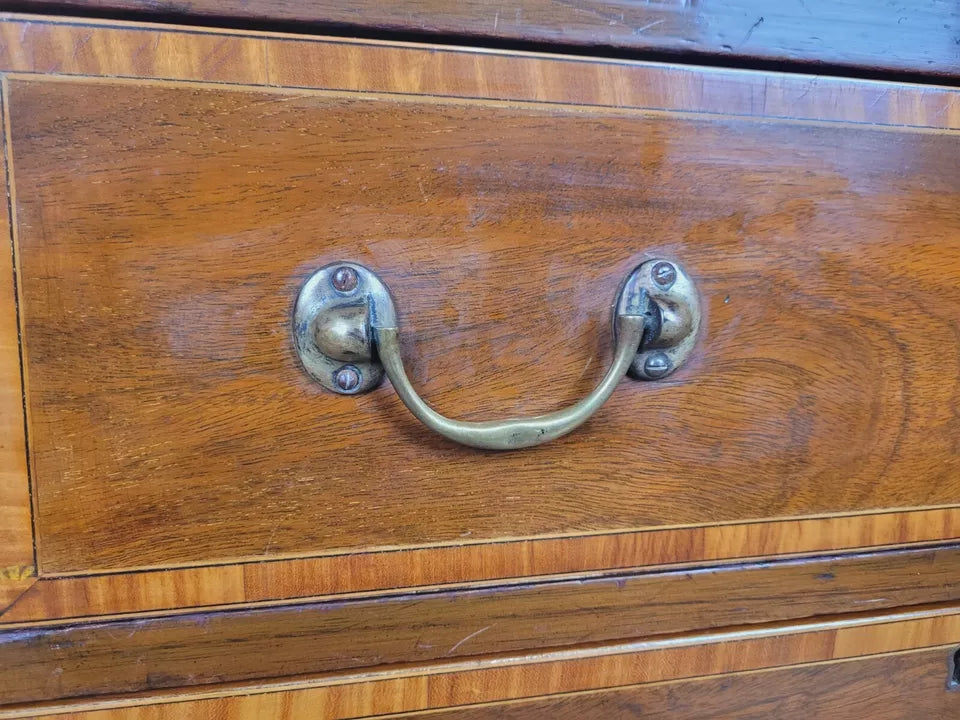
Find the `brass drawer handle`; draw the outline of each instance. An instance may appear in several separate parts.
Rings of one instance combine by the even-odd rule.
[[[612,364],[596,388],[586,397],[568,408],[539,416],[498,421],[469,422],[450,419],[436,412],[420,397],[408,379],[402,360],[395,307],[388,289],[376,274],[359,264],[344,262],[328,265],[312,275],[301,290],[294,313],[293,331],[296,348],[306,371],[328,390],[343,394],[358,394],[375,388],[385,372],[403,402],[415,417],[435,432],[464,445],[483,449],[506,450],[535,446],[563,436],[581,425],[601,407],[627,372],[639,379],[655,380],[666,376],[685,360],[695,344],[700,318],[698,298],[693,283],[678,265],[664,260],[651,260],[637,267],[622,284],[614,308],[615,351]]]

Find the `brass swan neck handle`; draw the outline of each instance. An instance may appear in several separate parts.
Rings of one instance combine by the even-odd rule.
[[[314,273],[301,290],[294,314],[294,340],[304,368],[326,388],[342,394],[356,394],[372,390],[386,374],[403,403],[426,427],[460,444],[488,450],[511,450],[535,446],[563,436],[586,422],[607,400],[628,371],[640,379],[658,379],[672,372],[693,349],[699,324],[699,304],[693,283],[677,265],[656,259],[637,267],[622,284],[614,306],[614,358],[603,378],[591,393],[568,408],[538,416],[475,422],[447,418],[429,406],[414,389],[403,366],[399,329],[393,300],[380,278],[366,267],[352,263],[334,263]]]

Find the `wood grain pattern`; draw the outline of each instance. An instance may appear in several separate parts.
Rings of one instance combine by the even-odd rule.
[[[499,703],[472,708],[459,708],[436,713],[410,713],[394,717],[445,720],[513,720],[543,718],[558,720],[604,720],[642,717],[646,720],[689,720],[715,717],[730,720],[772,717],[801,717],[811,720],[858,720],[867,717],[877,720],[948,720],[960,715],[960,693],[944,690],[947,649],[940,648],[848,662],[815,664],[766,672],[756,672],[607,691],[580,693],[507,704]]]
[[[596,62],[556,57],[298,37],[278,34],[187,30],[135,24],[69,20],[32,22],[9,16],[0,25],[0,68],[13,71],[94,74],[261,84],[285,82],[308,87],[486,97],[504,100],[534,99],[546,102],[604,104],[763,116],[791,116],[860,122],[960,127],[960,106],[953,91],[941,88],[799,76],[620,62]],[[384,571],[383,555],[347,556],[79,578],[51,578],[38,584],[13,611],[16,620],[163,609],[181,605],[269,600],[272,586],[279,598],[396,587],[404,576],[428,584],[532,574],[592,570],[641,564],[822,550],[957,537],[953,509],[911,513],[703,528],[688,528],[480,546],[463,546],[412,551],[396,576]]]
[[[134,23],[56,19],[0,14],[0,71],[169,79],[371,92],[389,92],[511,101],[530,101],[643,108],[680,111],[951,128],[960,127],[960,103],[956,89],[931,85],[863,81],[799,74],[749,71],[451,47],[309,37],[289,34],[187,29]]]
[[[0,204],[0,614],[37,580],[34,562],[32,520],[26,453],[23,396],[21,381],[19,331],[15,298],[11,217],[5,195]],[[4,116],[0,120],[0,134],[6,152],[6,120]],[[4,186],[7,186],[8,163],[5,154],[2,165]]]
[[[532,697],[553,693],[583,691],[637,684],[645,687],[625,689],[627,693],[651,689],[649,684],[681,679],[865,657],[939,645],[930,652],[939,658],[939,691],[943,691],[950,643],[960,642],[960,620],[955,607],[879,615],[851,616],[833,620],[724,631],[705,635],[688,635],[616,645],[449,662],[404,669],[388,669],[355,676],[325,676],[261,685],[228,685],[206,691],[188,691],[81,701],[67,705],[47,706],[45,712],[63,712],[79,720],[164,720],[171,718],[242,720],[267,717],[283,720],[305,717],[348,718]],[[35,716],[41,709],[0,710],[0,717]],[[864,679],[871,677],[870,666],[854,663],[853,673]],[[740,682],[727,674],[727,682]],[[841,665],[826,666],[839,671]]]
[[[526,559],[550,548],[612,555],[564,559],[578,571],[654,554],[668,562],[726,552],[724,533],[745,553],[795,549],[850,537],[936,539],[937,528],[909,529],[920,517],[941,519],[940,538],[957,534],[952,519],[957,498],[956,398],[958,237],[957,133],[820,123],[824,120],[950,128],[958,126],[955,91],[610,62],[112,24],[10,20],[0,23],[0,66],[8,75],[14,181],[33,429],[41,434],[40,553],[48,573],[425,546],[385,582],[409,583],[404,572],[446,558],[429,578],[530,572]],[[592,643],[740,623],[758,623],[858,609],[957,600],[958,549],[953,548],[533,583],[495,590],[443,591],[82,624],[8,628],[0,637],[0,666],[18,668],[0,681],[8,701],[183,687],[216,694],[211,684],[331,672],[311,680],[336,699],[344,671],[417,661],[451,677],[454,657],[489,672],[558,644],[568,653],[598,652]],[[358,246],[391,267],[416,336],[417,380],[442,407],[492,413],[508,403],[532,412],[586,387],[609,338],[592,301],[607,294],[601,263],[623,270],[644,250],[695,253],[710,302],[710,340],[720,348],[667,387],[642,393],[650,421],[596,456],[582,483],[561,455],[481,466],[416,434],[381,392],[354,427],[326,434],[309,387],[293,382],[278,317],[311,263]],[[297,571],[326,570],[303,584],[333,593],[369,590],[383,552],[217,568],[205,567],[97,577],[44,579],[39,586],[92,595],[51,608],[52,591],[28,592],[19,605],[28,621],[112,607],[126,613],[259,595],[270,602],[270,569],[297,586]],[[357,437],[372,426],[424,445],[391,458],[402,471],[356,477]],[[577,678],[532,667],[513,671],[519,697],[570,689]],[[408,683],[391,713],[420,709],[430,670],[419,667],[375,681]],[[890,509],[841,531],[838,517],[723,526],[714,523]],[[893,631],[897,644],[953,642],[949,624]],[[636,415],[623,399],[612,419],[569,447],[600,448],[599,437]],[[384,705],[367,672],[344,701]],[[251,87],[278,83],[361,90],[360,94]],[[758,658],[797,657],[770,634]],[[842,653],[843,640],[808,637],[823,657]],[[859,638],[848,654],[895,643],[882,634]],[[619,456],[635,463],[630,477],[600,475]],[[703,443],[721,427],[734,438],[730,451]],[[647,456],[658,436],[680,446],[677,454]],[[429,305],[449,295],[450,277],[468,304]],[[191,588],[190,581],[220,582],[228,569],[234,581],[223,589]],[[359,574],[338,585],[329,573],[355,564]],[[494,362],[462,367],[464,350]],[[677,541],[678,548],[642,549],[651,539]],[[421,503],[387,508],[395,494]],[[33,73],[137,77],[39,77]],[[774,121],[799,114],[819,122]]]
[[[0,631],[0,667],[15,667],[17,672],[0,675],[0,704],[152,690],[357,669],[401,663],[417,664],[495,653],[518,653],[752,623],[774,622],[827,614],[960,600],[960,546],[926,550],[906,550],[832,559],[775,562],[720,569],[713,568],[547,583],[464,592],[440,592],[152,618],[31,627]]]
[[[956,503],[960,493],[958,430],[960,219],[960,134],[561,109],[529,108],[117,83],[10,79],[12,149],[17,183],[22,302],[41,568],[46,572],[76,572],[631,529]],[[387,384],[363,397],[332,397],[307,378],[292,351],[288,317],[298,289],[314,269],[342,257],[380,271],[397,299],[411,376],[427,398],[451,416],[475,419],[544,412],[573,402],[595,385],[610,353],[609,306],[623,277],[651,254],[679,259],[700,284],[707,319],[693,362],[663,383],[626,383],[581,432],[529,452],[484,454],[440,440],[411,420]]]
[[[259,602],[389,590],[405,587],[448,585],[458,583],[501,582],[526,577],[662,566],[678,563],[700,563],[800,553],[825,553],[927,542],[960,537],[960,508],[685,528],[407,550],[396,552],[352,554],[98,575],[41,578],[4,613],[0,613],[0,623],[11,623]]]
[[[599,55],[609,48],[642,53],[671,53],[688,62],[755,62],[760,60],[956,76],[960,70],[960,12],[951,0],[903,0],[881,3],[870,0],[713,0],[616,3],[605,0],[521,0],[508,6],[475,0],[394,0],[388,3],[367,0],[25,0],[23,7],[40,10],[137,11],[165,19],[201,18],[210,25],[224,19],[269,23],[286,22],[362,34],[379,31],[400,31],[418,35],[453,36],[465,40],[515,41],[586,46]]]

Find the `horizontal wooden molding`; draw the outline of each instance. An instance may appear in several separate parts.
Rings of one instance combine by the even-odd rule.
[[[867,0],[812,0],[772,3],[754,0],[733,4],[719,0],[612,4],[594,0],[572,4],[558,0],[522,0],[506,8],[471,2],[442,2],[438,0],[350,1],[345,0],[272,2],[243,0],[184,0],[174,3],[158,3],[153,0],[27,0],[20,5],[39,11],[70,11],[105,14],[134,13],[167,21],[222,22],[319,28],[357,35],[400,33],[423,38],[454,38],[463,43],[532,43],[584,48],[597,55],[613,51],[675,57],[681,61],[749,64],[780,63],[790,67],[839,68],[851,72],[905,72],[923,75],[957,75],[960,69],[954,46],[960,27],[960,17],[951,3],[912,0],[888,6]]]
[[[960,642],[960,614],[954,605],[879,613],[864,613],[792,623],[726,629],[716,632],[683,634],[648,640],[432,663],[421,665],[251,683],[230,683],[204,688],[143,693],[0,709],[0,717],[63,717],[62,713],[85,720],[162,720],[185,717],[295,718],[307,714],[344,718],[511,701],[526,698],[534,702],[559,699],[553,693],[569,695],[613,688],[633,689],[680,681],[699,676],[722,676],[723,682],[735,681],[736,673],[771,672],[779,668],[825,668],[832,673],[841,669],[835,663],[854,662],[861,677],[868,672],[860,669],[862,660],[925,655],[936,658],[941,693],[950,643]]]
[[[155,618],[140,618],[88,624],[24,628],[0,632],[0,665],[18,669],[0,678],[0,700],[7,704],[141,691],[365,668],[400,663],[422,663],[496,653],[516,653],[745,624],[775,622],[822,615],[960,600],[960,545],[930,549],[912,549],[834,558],[777,561],[717,569],[686,570],[579,581],[564,581],[460,592],[442,592]],[[49,683],[50,668],[59,668],[56,684]]]
[[[33,583],[0,618],[0,624],[150,612],[182,608],[197,608],[395,590],[402,588],[519,580],[524,577],[603,572],[666,565],[740,560],[768,556],[829,553],[946,540],[960,536],[960,507],[912,511],[657,530],[370,553],[286,559],[191,568],[177,568],[69,577],[44,577]]]
[[[409,94],[511,101],[599,106],[939,128],[960,128],[960,104],[957,90],[949,87],[680,65],[471,48],[314,37],[292,34],[188,28],[141,23],[0,14],[0,71],[206,82],[263,86]],[[490,83],[490,78],[509,78],[509,82]]]

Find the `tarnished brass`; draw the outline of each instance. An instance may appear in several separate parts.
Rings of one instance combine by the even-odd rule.
[[[662,260],[651,260],[636,268],[621,286],[614,310],[615,349],[613,362],[596,388],[586,397],[566,409],[534,417],[478,422],[451,420],[432,409],[413,388],[403,366],[395,308],[389,292],[373,271],[353,263],[337,263],[321,269],[308,280],[299,296],[294,315],[294,340],[305,369],[326,388],[342,394],[354,394],[372,389],[386,373],[399,396],[411,413],[430,429],[460,444],[483,449],[508,450],[538,445],[560,437],[580,426],[602,406],[628,371],[641,379],[659,379],[669,374],[685,359],[694,345],[699,325],[699,304],[692,282],[678,265]],[[342,283],[343,277],[351,277],[351,283]]]
[[[619,334],[614,361],[599,384],[589,395],[572,406],[549,414],[526,418],[513,418],[499,421],[469,422],[447,418],[433,410],[415,391],[405,373],[399,349],[398,328],[377,328],[378,345],[385,370],[400,398],[415,417],[432,430],[461,444],[483,449],[504,450],[524,448],[544,443],[569,433],[590,418],[608,398],[630,367],[643,333],[645,322],[643,315],[624,315],[616,317]]]
[[[313,326],[315,343],[328,357],[346,362],[369,361],[372,357],[372,343],[367,321],[368,311],[367,305],[365,304],[339,306],[317,316]]]
[[[379,316],[382,322],[395,324],[394,305],[385,286],[375,274],[360,265],[344,262],[326,266],[312,275],[303,286],[298,297],[293,316],[293,336],[297,352],[306,371],[326,389],[342,394],[357,394],[372,390],[383,379],[383,366],[375,357],[371,320]]]
[[[637,284],[647,292],[649,297],[658,310],[659,326],[656,332],[647,335],[630,368],[630,375],[641,380],[659,380],[669,375],[682,365],[695,346],[699,330],[700,320],[699,299],[693,282],[679,265],[666,260],[652,260],[642,264],[632,273],[629,281]]]

